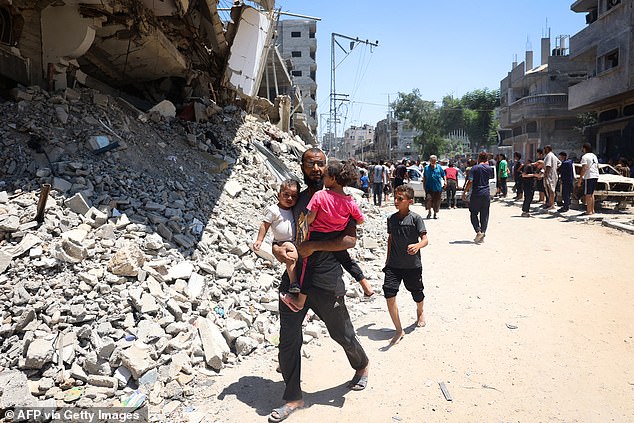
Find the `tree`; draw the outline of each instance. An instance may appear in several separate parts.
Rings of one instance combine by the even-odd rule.
[[[400,119],[407,119],[417,130],[421,131],[421,135],[415,137],[414,144],[422,156],[426,157],[430,151],[435,151],[430,154],[440,154],[438,150],[442,145],[442,139],[440,136],[439,114],[432,101],[422,99],[419,89],[414,89],[410,94],[400,93],[398,99],[391,105],[394,111],[395,118]]]
[[[494,117],[494,109],[500,105],[499,91],[495,90],[491,91],[485,88],[473,91],[466,94],[461,98],[461,104],[469,111],[465,111],[465,116],[466,130],[468,134],[472,151],[476,151],[478,148],[487,146],[496,143],[496,138],[495,131],[498,125]]]

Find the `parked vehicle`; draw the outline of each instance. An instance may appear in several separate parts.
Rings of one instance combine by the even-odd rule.
[[[421,173],[416,166],[411,166],[407,168],[409,180],[409,185],[413,188],[414,192],[414,202],[421,201],[419,202],[424,203],[425,196],[425,192],[423,184],[423,177]]]
[[[407,168],[407,170],[410,180],[409,184],[413,187],[415,196],[415,202],[419,201],[424,204],[425,194],[425,190],[423,184],[423,176],[416,166],[411,166]],[[462,189],[465,184],[465,174],[458,168],[458,180],[456,196],[459,204],[462,202],[462,196],[463,192]],[[442,191],[442,203],[446,203],[447,199],[446,191]],[[495,182],[494,180],[493,189],[493,194],[495,194]],[[442,169],[447,169],[444,165]]]
[[[624,177],[612,166],[607,164],[598,164],[599,176],[596,187],[594,192],[595,204],[607,201],[617,202],[616,209],[625,209],[629,204],[634,205],[634,178]],[[575,186],[573,192],[573,197],[582,202],[584,201],[583,186],[579,187]],[[576,162],[573,167],[575,182],[578,181],[582,165]]]

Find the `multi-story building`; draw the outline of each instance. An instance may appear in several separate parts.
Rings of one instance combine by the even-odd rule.
[[[316,94],[317,90],[316,75],[317,66],[316,59],[317,42],[315,37],[316,33],[316,22],[312,20],[289,19],[279,21],[277,27],[277,35],[276,44],[283,58],[290,63],[289,69],[293,83],[300,91],[303,111],[306,116],[307,123],[314,134],[317,130],[317,111]]]
[[[364,161],[374,139],[374,127],[365,123],[363,126],[352,126],[344,131],[343,143],[341,151],[337,155],[338,158],[345,159],[354,158],[358,160]]]
[[[569,88],[569,108],[577,113],[590,112],[596,115],[597,123],[587,127],[585,134],[594,145],[595,151],[601,159],[608,160],[634,156],[634,13],[632,0],[577,0],[571,6],[571,10],[578,13],[586,13],[586,27],[570,39],[570,59],[575,65],[584,69],[588,78]]]
[[[586,78],[585,68],[570,60],[567,46],[568,36],[558,36],[556,40],[556,45],[552,52],[550,36],[541,39],[541,62],[538,66],[533,66],[533,52],[527,50],[524,63],[514,64],[507,77],[502,80],[500,86],[501,105],[499,110],[500,134],[500,145],[512,146],[512,150],[520,152],[525,158],[534,159],[536,155],[536,149],[550,144],[556,152],[562,150],[572,153],[578,153],[584,138],[578,128],[580,126],[576,112],[568,110],[568,88]]]
[[[415,160],[419,158],[418,152],[414,144],[414,138],[420,134],[420,131],[416,130],[408,120],[400,120],[389,117],[378,122],[375,130],[374,153],[377,159],[382,159],[388,161],[399,161],[406,158]]]

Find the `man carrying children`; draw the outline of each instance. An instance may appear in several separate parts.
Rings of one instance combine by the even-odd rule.
[[[342,266],[332,252],[345,250],[354,246],[356,242],[356,222],[352,219],[340,236],[334,239],[318,241],[305,241],[305,221],[308,213],[307,206],[313,195],[323,187],[323,180],[326,169],[326,157],[320,149],[312,148],[303,153],[301,167],[307,189],[301,192],[293,211],[297,228],[296,244],[299,256],[306,257],[311,256],[312,284],[304,307],[297,311],[290,308],[281,300],[279,306],[280,322],[279,365],[285,384],[283,398],[286,404],[273,410],[268,418],[270,422],[278,422],[286,419],[291,413],[304,406],[300,381],[301,372],[302,324],[308,310],[311,309],[325,324],[332,339],[342,346],[355,373],[348,385],[351,390],[363,390],[368,384],[369,360],[357,337],[345,304],[345,287],[342,276]],[[289,280],[285,273],[280,286],[280,292],[288,292]]]

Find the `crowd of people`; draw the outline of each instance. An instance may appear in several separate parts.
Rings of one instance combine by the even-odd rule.
[[[423,218],[409,208],[414,202],[414,190],[410,184],[408,168],[414,167],[422,174],[426,197],[427,219],[438,219],[442,190],[447,192],[448,208],[456,208],[456,191],[461,188],[475,234],[474,243],[479,244],[484,241],[488,227],[491,196],[508,196],[507,179],[514,178],[515,200],[523,200],[521,216],[530,216],[530,205],[537,190],[544,208],[554,209],[556,192],[562,191],[562,212],[569,209],[574,183],[583,188],[588,215],[594,213],[593,191],[598,177],[598,160],[590,144],[583,144],[580,177],[575,183],[572,162],[564,151],[556,155],[550,146],[537,150],[537,160],[522,160],[521,153],[516,153],[509,164],[504,154],[493,156],[485,152],[479,153],[477,159],[441,165],[435,155],[430,156],[428,163],[412,162],[405,159],[395,164],[380,161],[363,167],[353,160],[342,162],[336,159],[327,160],[326,156],[319,148],[309,148],[301,158],[301,170],[306,188],[301,190],[298,181],[288,180],[281,183],[277,203],[267,207],[253,249],[259,250],[269,229],[273,235],[272,251],[275,258],[287,266],[280,283],[279,305],[280,321],[279,366],[285,385],[282,406],[273,410],[268,417],[270,422],[280,422],[305,405],[300,384],[301,374],[302,325],[309,309],[324,323],[332,339],[342,347],[354,372],[348,384],[349,390],[358,391],[368,387],[369,359],[358,339],[345,304],[344,268],[361,285],[365,297],[370,298],[375,294],[358,264],[346,251],[356,244],[356,229],[365,219],[360,207],[344,188],[351,185],[360,188],[368,199],[372,195],[374,206],[381,207],[392,197],[396,212],[387,217],[386,230],[388,235],[382,291],[386,300],[386,307],[395,329],[390,346],[399,343],[404,334],[396,300],[401,284],[407,289],[416,305],[415,327],[425,326],[421,249],[428,245],[427,229]],[[465,172],[465,186],[458,187],[458,167]],[[632,167],[625,161],[620,161],[619,172],[631,172]],[[496,178],[496,194],[491,193],[491,181]]]

